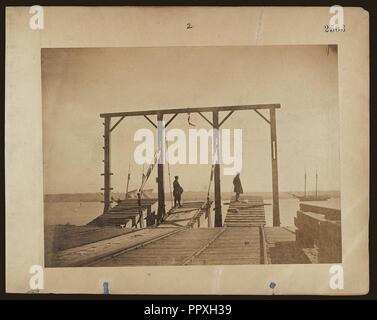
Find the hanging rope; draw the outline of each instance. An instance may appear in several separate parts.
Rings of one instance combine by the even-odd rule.
[[[145,175],[144,174],[143,172],[143,177],[144,177],[141,185],[139,189],[139,192],[142,193],[143,189],[151,174],[158,160],[158,155],[159,151],[158,150],[155,152],[154,159],[153,163],[150,164]]]
[[[214,165],[212,165],[211,168],[210,178],[208,187],[207,196],[207,200],[209,203],[210,195],[210,191],[214,175]]]
[[[195,128],[196,125],[190,122],[190,113],[188,113],[188,125],[190,126],[194,126]]]

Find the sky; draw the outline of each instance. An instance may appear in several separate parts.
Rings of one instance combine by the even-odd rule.
[[[42,97],[43,119],[44,185],[45,194],[99,192],[103,184],[103,125],[99,113],[171,108],[278,103],[282,106],[276,113],[279,184],[280,191],[298,191],[304,189],[304,174],[306,170],[309,191],[315,188],[315,172],[319,173],[319,190],[340,190],[338,81],[337,52],[324,45],[304,46],[190,47],[124,48],[72,48],[42,49]],[[240,111],[234,113],[221,127],[243,129],[243,167],[241,176],[244,192],[267,192],[272,190],[270,136],[270,126],[253,111]],[[141,183],[142,166],[134,162],[133,153],[137,143],[133,141],[135,130],[142,128],[154,129],[143,117],[127,118],[113,131],[111,141],[111,157],[112,185],[115,192],[125,192],[129,164],[131,169],[130,188],[138,188]],[[165,172],[165,191],[169,190],[168,168],[172,177],[178,175],[185,191],[206,191],[209,183],[210,165],[198,165],[170,165]],[[186,113],[176,117],[168,128],[180,128],[187,132],[189,126]],[[198,128],[209,129],[209,125],[198,114],[191,114],[190,121]],[[221,174],[221,191],[233,191],[232,177]],[[155,170],[146,185],[157,190]],[[221,113],[220,118],[225,117],[226,113]],[[267,111],[261,111],[267,116]]]

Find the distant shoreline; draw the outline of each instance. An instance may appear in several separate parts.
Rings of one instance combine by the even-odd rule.
[[[44,194],[44,202],[99,202],[103,201],[103,196],[99,193],[66,193],[62,194]],[[206,199],[208,193],[204,192],[186,191],[183,194],[183,198],[186,200],[191,200]],[[243,194],[243,197],[259,196],[265,199],[272,199],[272,192],[247,192]],[[300,191],[295,191],[291,192],[279,192],[279,199],[290,199],[294,198],[292,194],[300,195],[304,193]],[[340,191],[318,191],[318,195],[329,195],[334,198],[340,198]],[[234,194],[233,192],[222,192],[222,199],[227,200],[231,199]],[[124,199],[124,193],[116,193],[116,192],[111,195],[116,199]],[[170,198],[169,193],[165,193],[165,198],[168,202]],[[152,196],[157,198],[157,194],[152,194]],[[211,198],[213,199],[213,194],[211,194]]]

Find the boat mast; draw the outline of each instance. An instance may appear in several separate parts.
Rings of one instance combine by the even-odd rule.
[[[129,164],[128,171],[127,180],[126,189],[126,193],[125,197],[127,200],[128,196],[129,187],[130,175],[130,162]]]
[[[316,170],[316,186],[315,197],[318,198],[318,175]]]
[[[307,192],[306,187],[306,172],[305,170],[304,179],[304,196],[306,197]]]

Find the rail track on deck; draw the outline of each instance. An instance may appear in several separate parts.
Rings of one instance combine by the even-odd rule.
[[[144,242],[96,262],[91,265],[100,266],[109,266],[120,265],[124,266],[141,265],[208,265],[231,264],[269,264],[269,255],[264,230],[265,220],[263,202],[261,198],[254,198],[248,201],[231,202],[224,222],[224,226],[219,228],[191,228],[192,222],[159,238]],[[164,227],[166,229],[170,227],[172,222],[183,219],[175,219],[174,212]],[[176,214],[189,212],[189,204],[177,211]]]
[[[174,209],[167,215],[167,219],[157,227],[139,229],[123,235],[79,247],[66,250],[57,254],[54,260],[56,265],[85,266],[104,266],[195,265],[266,264],[270,262],[268,248],[264,230],[265,222],[263,199],[259,197],[239,202],[230,202],[227,215],[225,218],[223,227],[211,228],[194,228],[193,226],[199,225],[200,217],[208,214],[210,209],[204,201],[188,202],[181,208]]]

